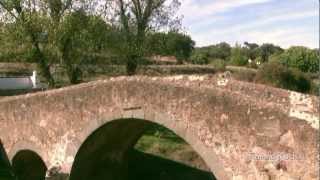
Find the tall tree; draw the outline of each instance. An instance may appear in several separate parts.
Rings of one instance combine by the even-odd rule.
[[[248,57],[252,60],[254,60],[259,56],[260,52],[259,45],[255,43],[251,43],[245,42],[244,44],[247,49],[247,53]]]
[[[59,42],[59,30],[61,21],[66,13],[71,10],[73,2],[78,0],[0,0],[1,9],[5,11],[12,19],[11,20],[22,27],[22,29],[32,45],[32,57],[38,65],[42,75],[44,76],[48,83],[51,88],[55,85],[55,81],[50,71],[50,66],[57,61],[60,57],[64,52],[60,53],[58,48]],[[65,62],[63,57],[67,56],[62,55],[62,62]],[[81,4],[79,1],[77,5]]]
[[[63,66],[69,79],[70,83],[74,84],[79,82],[81,71],[79,65],[83,50],[89,51],[88,45],[89,39],[94,37],[88,35],[89,27],[89,19],[87,14],[95,12],[89,12],[88,5],[93,1],[77,0],[0,0],[1,7],[14,19],[16,23],[21,25],[25,33],[30,39],[32,46],[33,58],[38,64],[42,74],[46,79],[52,88],[55,84],[53,76],[50,71],[51,64],[61,63]]]
[[[172,26],[177,24],[177,20],[174,15],[175,11],[179,6],[180,4],[178,0],[173,0],[169,2],[169,0],[112,0],[116,3],[115,9],[115,13],[118,17],[119,21],[117,22],[120,26],[123,33],[125,39],[123,47],[126,61],[127,67],[127,73],[132,76],[135,72],[140,59],[146,53],[143,47],[147,32],[154,29]]]
[[[267,62],[269,59],[269,58],[272,54],[279,53],[279,54],[283,52],[283,49],[281,47],[273,45],[273,44],[266,43],[260,46],[260,54],[263,62]]]
[[[177,59],[179,64],[182,64],[184,60],[185,60],[189,59],[194,48],[195,44],[195,43],[191,38],[191,37],[185,34],[174,32],[169,32],[168,34],[167,43],[166,41],[167,50],[168,54],[174,55]]]
[[[45,19],[42,18],[41,14],[44,14],[43,10],[44,10],[42,2],[38,1],[26,0],[0,0],[0,7],[5,13],[11,17],[10,21],[14,21],[22,27],[23,33],[27,35],[32,45],[33,58],[35,59],[41,72],[48,82],[49,86],[52,87],[55,85],[55,82],[52,75],[50,71],[50,65],[46,56],[41,47],[41,43],[43,34],[43,28],[45,27],[44,23]]]

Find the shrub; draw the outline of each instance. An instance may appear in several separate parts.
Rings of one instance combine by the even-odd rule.
[[[319,56],[317,52],[317,51],[309,49],[305,47],[301,47],[297,46],[296,47],[292,47],[287,50],[279,57],[278,58],[282,64],[283,64],[289,67],[296,68],[303,72],[310,72],[314,73],[319,71]]]
[[[226,67],[226,62],[224,60],[220,59],[215,59],[210,61],[210,65],[214,67],[217,71],[225,71]]]
[[[258,73],[256,77],[256,81],[262,83],[269,84],[273,86],[286,89],[300,92],[304,93],[309,92],[311,91],[312,83],[310,79],[303,73],[299,70],[294,68],[288,68],[281,64],[277,62],[271,62],[264,64],[258,71]]]
[[[247,64],[247,67],[250,68],[257,69],[258,67],[257,63],[255,61],[251,61],[253,62]]]
[[[127,73],[127,75],[131,76],[134,75],[135,75],[138,65],[138,62],[137,57],[133,57],[129,59],[127,59],[126,69]]]
[[[232,49],[231,54],[231,64],[234,65],[239,66],[243,66],[247,65],[248,61],[248,58],[246,56],[244,50],[240,47],[242,46],[236,45],[236,47]]]
[[[240,71],[235,71],[231,72],[234,74],[232,74],[233,78],[234,78],[241,81],[254,82],[256,75],[257,74],[253,71],[239,70]]]
[[[190,60],[192,64],[200,64],[198,65],[208,64],[209,62],[208,55],[204,53],[195,53],[191,56]]]

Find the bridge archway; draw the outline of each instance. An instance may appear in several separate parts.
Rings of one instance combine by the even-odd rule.
[[[149,127],[156,125],[161,126],[158,123],[147,120],[132,118],[127,118],[125,119],[116,119],[108,122],[98,128],[88,136],[81,146],[75,158],[71,171],[70,180],[100,179],[132,179],[132,175],[130,175],[130,162],[133,147]],[[190,138],[190,136],[183,135],[179,136],[187,142],[203,160],[205,160],[203,152],[199,152]],[[209,179],[215,179],[214,175],[210,175],[202,173],[202,178]],[[177,128],[171,127],[164,127],[171,130],[175,133],[178,133]],[[223,173],[223,169],[221,169],[219,173]],[[148,172],[148,169],[143,170]]]
[[[45,179],[47,168],[45,163],[40,156],[36,153],[30,150],[21,150],[13,157],[12,162],[12,168],[16,177],[20,180],[45,180]]]

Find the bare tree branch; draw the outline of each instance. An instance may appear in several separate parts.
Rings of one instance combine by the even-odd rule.
[[[9,14],[17,20],[18,18],[19,17],[15,15],[5,4],[2,0],[0,2],[1,7],[5,9]]]

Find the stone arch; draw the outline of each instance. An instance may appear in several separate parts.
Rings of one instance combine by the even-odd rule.
[[[32,153],[36,154],[43,159],[46,166],[47,166],[46,158],[47,159],[46,151],[43,150],[40,145],[30,141],[22,140],[23,141],[18,141],[17,144],[16,142],[10,151],[9,150],[8,157],[12,164],[13,157],[14,158],[19,152],[28,150],[29,151],[34,152]]]
[[[104,166],[106,166],[104,172],[108,171],[110,173],[118,173],[116,174],[110,174],[109,179],[118,179],[117,174],[124,175],[126,164],[120,164],[126,161],[125,153],[133,147],[135,143],[139,140],[145,129],[144,128],[151,124],[156,124],[161,125],[171,130],[187,142],[204,161],[211,170],[215,177],[219,179],[228,179],[228,177],[222,166],[220,166],[220,161],[214,153],[206,149],[207,148],[200,143],[199,144],[196,135],[191,133],[185,133],[182,126],[178,124],[173,124],[173,121],[169,120],[164,121],[160,118],[157,120],[138,119],[137,116],[145,114],[141,111],[131,114],[131,116],[126,118],[117,118],[113,120],[99,121],[92,121],[98,127],[94,129],[92,125],[89,124],[87,132],[92,132],[91,134],[87,135],[77,153],[71,172],[71,180],[85,178],[92,178],[93,174],[85,174],[82,172],[95,167],[90,163],[99,164],[95,161],[103,160],[103,158],[108,158],[108,160],[104,159]],[[103,150],[111,154],[110,155],[92,157],[99,154],[99,150]],[[157,117],[168,118],[165,114],[158,114]],[[87,162],[81,167],[79,167],[82,162],[81,161]],[[78,176],[74,174],[82,174]],[[103,144],[102,141],[106,141]],[[84,152],[86,151],[92,151],[90,152]]]
[[[29,150],[21,150],[13,157],[12,162],[12,168],[16,177],[20,180],[31,180],[29,179],[38,180],[45,180],[46,173],[47,169],[45,162],[42,159],[36,152]]]
[[[194,142],[194,147],[203,157],[215,175],[219,178],[219,169],[228,173],[227,179],[261,179],[266,173],[266,166],[274,162],[264,161],[247,160],[250,153],[256,154],[283,153],[296,154],[304,158],[300,161],[291,161],[286,164],[287,173],[299,179],[304,173],[306,178],[319,176],[314,170],[319,164],[316,160],[317,153],[316,135],[320,129],[316,122],[319,113],[318,109],[319,101],[314,97],[297,94],[293,96],[290,92],[263,86],[234,81],[222,82],[214,77],[200,76],[177,76],[173,77],[118,77],[31,95],[0,99],[0,126],[4,129],[0,134],[5,148],[14,155],[19,149],[33,149],[38,146],[35,151],[44,159],[50,169],[58,165],[63,173],[69,173],[76,153],[82,143],[91,133],[104,124],[115,119],[128,118],[145,119],[163,124],[170,129],[178,128],[174,131],[186,140]],[[27,143],[17,148],[13,148],[20,139],[27,139],[33,143],[32,147]]]

